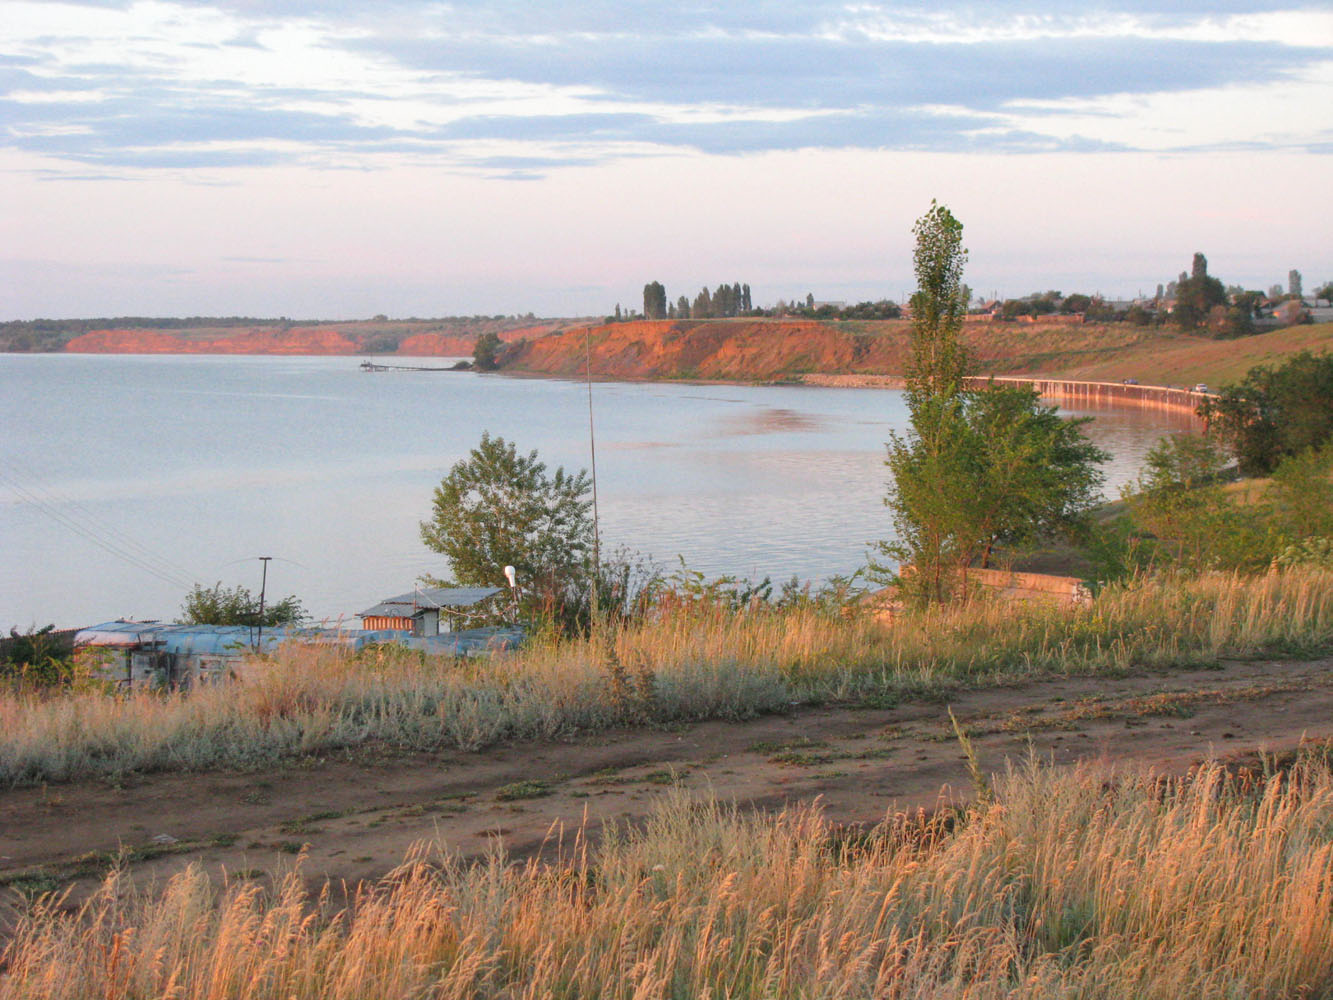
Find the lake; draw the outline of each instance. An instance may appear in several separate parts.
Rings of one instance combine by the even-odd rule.
[[[447,575],[447,565],[419,541],[418,522],[429,516],[433,487],[487,430],[539,455],[549,466],[588,467],[588,396],[583,383],[467,373],[364,373],[352,357],[0,354],[0,628],[86,624],[120,617],[173,618],[192,583],[260,586],[259,555],[270,555],[268,594],[296,594],[316,617],[347,620],[387,595],[408,591],[421,574]],[[592,386],[603,549],[625,546],[674,568],[678,557],[705,574],[822,580],[864,566],[868,543],[886,536],[884,442],[907,421],[902,393],[888,390],[602,382]],[[1106,470],[1108,495],[1136,476],[1145,453],[1162,434],[1191,427],[1186,416],[1128,410],[1096,412],[1089,435],[1114,456]],[[444,365],[446,359],[397,359],[386,363]]]

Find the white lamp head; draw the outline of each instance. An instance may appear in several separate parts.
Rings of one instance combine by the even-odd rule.
[[[506,565],[503,570],[505,576],[511,589],[516,588],[516,571],[514,566],[510,565]]]

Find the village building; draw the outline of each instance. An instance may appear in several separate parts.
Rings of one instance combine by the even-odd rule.
[[[405,631],[415,636],[431,636],[457,631],[457,626],[482,612],[504,589],[497,587],[473,587],[469,588],[418,588],[411,592],[387,598],[359,614],[363,629],[372,630],[387,629]]]
[[[223,626],[116,620],[78,630],[73,639],[75,658],[94,675],[126,688],[188,689],[241,678],[266,656],[288,645],[333,647],[352,654],[378,646],[396,645],[430,656],[459,658],[518,648],[525,636],[518,626],[475,628],[427,636],[400,629],[352,629],[277,627],[260,629],[244,626]]]

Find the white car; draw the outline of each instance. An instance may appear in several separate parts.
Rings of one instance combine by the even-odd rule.
[[[1207,384],[1201,382],[1194,385],[1192,391],[1196,393],[1208,393],[1209,391]]]

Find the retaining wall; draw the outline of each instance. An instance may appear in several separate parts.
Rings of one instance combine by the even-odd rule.
[[[1105,406],[1131,406],[1193,415],[1197,409],[1212,394],[1184,389],[1145,385],[1132,385],[1116,382],[1107,382],[1005,376],[993,378],[996,383],[1031,384],[1042,397],[1061,400],[1090,407]],[[970,385],[984,385],[990,378],[973,377],[967,380]]]

